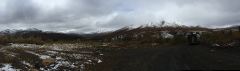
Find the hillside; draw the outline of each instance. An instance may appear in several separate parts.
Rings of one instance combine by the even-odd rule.
[[[6,42],[11,43],[17,42],[22,43],[34,43],[41,44],[47,42],[65,41],[69,41],[69,42],[78,40],[79,39],[83,39],[81,35],[77,34],[72,34],[62,33],[52,32],[44,31],[37,29],[28,29],[26,30],[5,30],[1,32],[0,31],[1,37],[0,35],[1,39],[0,37],[2,43]]]

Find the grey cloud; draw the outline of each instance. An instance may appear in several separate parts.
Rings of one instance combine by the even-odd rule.
[[[31,0],[8,0],[6,3],[6,10],[2,12],[4,12],[5,13],[1,13],[5,15],[1,16],[5,18],[2,18],[1,23],[9,23],[22,21],[31,20],[37,16],[38,14],[37,15],[38,11],[36,10],[38,10],[35,6],[34,8],[33,2],[32,4]]]
[[[112,30],[131,25],[136,26],[142,25],[151,22],[158,22],[161,20],[166,20],[170,22],[182,22],[179,24],[190,25],[212,26],[216,26],[233,25],[240,24],[240,4],[240,0],[210,0],[206,1],[200,0],[127,0],[129,1],[118,0],[60,0],[2,0],[0,7],[0,17],[1,17],[0,21],[0,25],[5,27],[0,29],[0,30],[7,29],[35,28],[52,31],[56,31],[75,32],[79,33],[86,32],[95,32],[100,30],[104,31],[105,30]]]

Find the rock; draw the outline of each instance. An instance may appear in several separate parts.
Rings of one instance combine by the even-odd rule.
[[[43,65],[46,66],[53,64],[55,61],[55,59],[51,58],[46,58],[48,59],[43,59],[42,62]]]
[[[220,45],[218,44],[214,44],[211,46],[216,47],[220,47]]]

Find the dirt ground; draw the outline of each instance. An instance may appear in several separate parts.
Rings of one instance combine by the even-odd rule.
[[[98,71],[165,71],[186,70],[240,70],[240,48],[213,48],[206,46],[193,46],[184,45],[180,46],[167,47],[151,48],[127,48],[129,49],[123,48],[125,49],[118,48],[104,49],[103,51],[104,55],[103,62],[92,68],[93,70]]]
[[[37,70],[44,71],[57,71],[61,70],[72,71],[165,71],[188,70],[240,70],[240,48],[237,47],[233,48],[213,48],[206,46],[195,45],[195,46],[184,45],[172,46],[168,46],[152,48],[147,47],[145,48],[119,48],[115,47],[109,48],[110,47],[88,48],[74,48],[79,46],[67,45],[66,46],[62,45],[51,45],[47,46],[29,45],[24,44],[24,46],[19,46],[21,45],[17,43],[18,47],[14,46],[4,46],[0,47],[0,70],[13,70],[20,69],[26,71],[34,70],[39,71]]]

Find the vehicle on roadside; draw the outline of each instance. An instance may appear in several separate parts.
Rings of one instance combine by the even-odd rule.
[[[196,45],[200,44],[200,34],[197,32],[190,32],[187,34],[188,44],[191,45]]]

